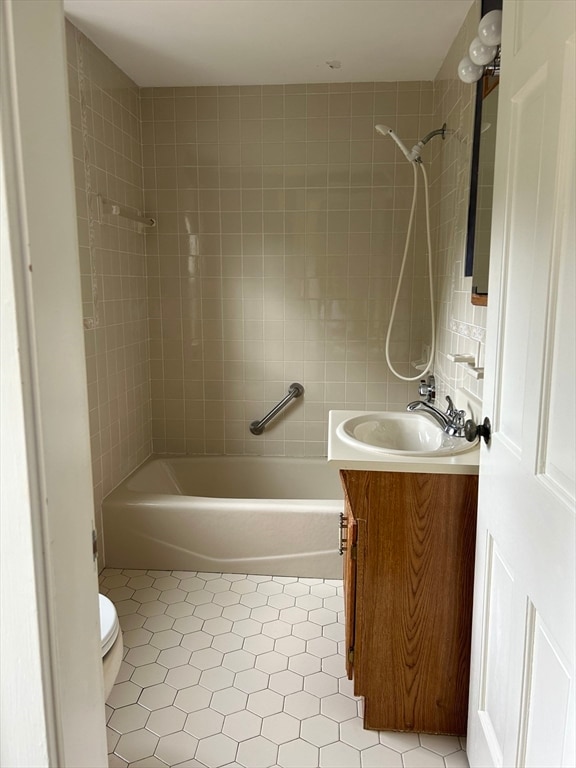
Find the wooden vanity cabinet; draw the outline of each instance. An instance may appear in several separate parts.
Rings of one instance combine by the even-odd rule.
[[[344,490],[346,535],[344,567],[347,662],[348,677],[354,680],[354,694],[364,697],[364,727],[372,729],[463,735],[466,731],[469,673],[477,496],[477,476],[342,470],[341,477]]]

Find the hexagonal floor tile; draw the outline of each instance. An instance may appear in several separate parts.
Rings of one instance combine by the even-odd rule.
[[[236,760],[246,768],[268,768],[276,763],[278,751],[277,745],[260,736],[239,743]]]
[[[168,765],[175,765],[189,759],[194,757],[197,749],[198,743],[197,739],[183,731],[164,736],[160,738],[154,754]]]
[[[422,747],[415,748],[416,749],[403,753],[403,761],[405,768],[444,768],[445,764],[444,760],[441,756]]]
[[[184,601],[188,593],[180,589],[176,588],[162,591],[158,599],[159,601],[170,604]]]
[[[149,714],[148,720],[145,728],[160,737],[181,731],[186,720],[186,713],[179,709],[173,706],[169,706],[161,709],[156,710]]]
[[[171,647],[179,646],[183,638],[183,635],[171,629],[166,630],[155,633],[150,640],[150,645],[159,648],[161,651]]]
[[[189,714],[185,723],[184,730],[199,739],[202,739],[216,734],[222,732],[222,728],[224,721],[223,715],[209,708],[205,708]]]
[[[211,619],[205,621],[203,627],[203,631],[214,636],[227,633],[231,630],[233,622],[223,617],[219,617]]]
[[[147,709],[137,704],[132,704],[127,706],[116,709],[112,715],[108,723],[109,727],[121,734],[144,728],[149,717],[150,713]]]
[[[249,694],[247,704],[247,709],[261,716],[271,715],[282,711],[284,701],[284,697],[279,694],[266,689]]]
[[[223,734],[219,734],[202,740],[199,744],[196,753],[196,759],[205,765],[211,768],[219,768],[234,760],[238,746],[237,742]]]
[[[323,768],[360,768],[361,764],[359,751],[341,742],[337,742],[320,748],[320,765]]]
[[[198,685],[180,690],[176,695],[174,701],[175,706],[187,713],[193,712],[209,707],[212,694],[206,689]]]
[[[239,672],[254,667],[257,657],[255,655],[244,650],[235,650],[225,654],[222,663],[223,666],[235,672]]]
[[[239,636],[232,633],[225,633],[225,634],[214,636],[211,645],[215,649],[225,654],[226,653],[241,649],[243,644],[243,639]]]
[[[197,684],[200,678],[201,673],[198,669],[189,665],[182,665],[170,669],[166,675],[164,682],[174,688],[180,690]]]
[[[193,652],[189,663],[197,668],[201,670],[217,667],[221,664],[223,657],[222,653],[212,648],[204,648],[204,649]]]
[[[149,731],[140,729],[121,736],[115,749],[116,754],[125,760],[130,763],[143,758],[150,757],[154,754],[158,741],[158,737]]]
[[[231,686],[234,681],[234,672],[221,666],[209,669],[202,672],[200,680],[201,685],[211,691],[217,691]]]
[[[262,690],[268,687],[269,675],[256,669],[248,669],[236,674],[234,681],[234,686],[247,693],[253,693],[259,690]]]
[[[153,663],[135,668],[131,676],[131,681],[137,685],[145,687],[161,683],[165,680],[167,673],[167,669],[157,663]]]
[[[136,667],[147,665],[157,661],[160,653],[159,649],[153,647],[149,645],[145,645],[130,649],[125,658],[126,662]]]
[[[154,636],[151,632],[142,628],[138,628],[130,631],[123,632],[123,640],[125,647],[130,648],[146,645],[150,643],[150,639]]]
[[[159,615],[146,618],[143,627],[145,629],[154,633],[173,628],[175,621],[175,619],[165,614],[159,614]]]
[[[224,715],[229,715],[245,709],[248,698],[247,694],[233,687],[230,687],[214,692],[210,704],[211,708],[219,712]]]
[[[299,768],[316,768],[320,765],[319,758],[319,749],[301,739],[299,739],[280,745],[278,753],[278,764],[283,768],[294,768],[295,765]]]
[[[271,651],[255,657],[255,667],[269,674],[281,671],[286,669],[288,665],[288,657],[274,651]]]
[[[129,681],[116,684],[113,688],[111,693],[107,700],[109,705],[115,709],[135,703],[138,699],[142,691],[142,688]]]
[[[184,635],[190,633],[196,632],[202,628],[203,620],[197,616],[189,615],[175,619],[172,629]]]
[[[338,722],[342,722],[357,716],[357,711],[356,702],[351,699],[340,694],[335,694],[321,699],[321,710],[323,714]]]
[[[340,723],[340,740],[359,750],[367,749],[380,743],[379,740],[378,732],[372,730],[364,729],[362,719],[358,717]]]
[[[203,620],[211,619],[222,616],[223,611],[223,607],[220,605],[213,602],[201,604],[195,607],[193,615]]]
[[[361,751],[361,756],[362,768],[403,768],[403,763],[401,754],[390,749],[382,745],[378,745]]]
[[[318,747],[322,747],[339,740],[339,728],[337,723],[322,715],[317,715],[313,717],[305,719],[301,722],[301,738]]]
[[[457,737],[439,735],[421,734],[420,737],[420,744],[427,749],[441,755],[446,756],[460,750],[460,744]]]
[[[277,620],[275,621],[267,622],[262,625],[262,633],[265,635],[276,639],[287,636],[291,634],[292,625],[282,620]]]
[[[153,585],[156,589],[163,591],[174,589],[179,586],[179,580],[171,576],[163,576],[165,577],[155,578]]]
[[[187,664],[191,656],[191,651],[181,646],[171,647],[160,652],[157,658],[157,663],[169,669],[181,666]]]
[[[102,590],[115,599],[128,650],[106,709],[111,768],[157,768],[167,764],[185,768],[295,768],[356,768],[414,768],[444,766],[466,768],[467,760],[458,738],[366,731],[359,716],[362,701],[353,695],[353,683],[345,676],[342,581],[230,574],[106,569],[101,575]],[[142,734],[143,743],[139,745],[132,734]]]
[[[209,648],[213,640],[213,636],[201,631],[197,631],[183,635],[181,646],[191,651],[197,651],[205,648]]]
[[[265,605],[269,602],[267,596],[257,592],[248,592],[241,595],[240,603],[250,608],[254,608]]]
[[[127,579],[127,584],[134,590],[138,590],[148,588],[154,584],[154,579],[146,575],[141,575],[143,576],[138,576]],[[126,576],[121,578],[127,578]]]
[[[262,719],[258,716],[248,711],[238,711],[238,712],[228,715],[225,720],[222,732],[231,738],[239,742],[252,738],[260,734],[262,723]]]
[[[252,619],[243,619],[233,623],[232,632],[242,637],[248,637],[252,635],[260,634],[262,628],[262,624]]]
[[[300,691],[285,697],[284,710],[289,713],[300,719],[314,716],[320,712],[320,699],[313,695],[304,691]]]
[[[176,696],[176,690],[164,683],[148,687],[143,691],[139,699],[139,704],[150,710],[154,710],[163,708],[172,705]]]
[[[283,712],[274,715],[266,716],[262,722],[262,736],[276,744],[281,744],[295,739],[299,737],[300,729],[300,722],[301,721]]]

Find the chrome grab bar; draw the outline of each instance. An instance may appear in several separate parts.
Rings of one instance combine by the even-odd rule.
[[[262,419],[260,421],[256,420],[250,423],[250,432],[255,435],[261,435],[263,432],[265,427],[290,401],[294,398],[300,397],[304,392],[304,386],[298,383],[291,383],[288,394]]]

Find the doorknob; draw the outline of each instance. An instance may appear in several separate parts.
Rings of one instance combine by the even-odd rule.
[[[464,425],[464,432],[467,441],[472,442],[478,438],[482,437],[487,445],[490,443],[491,433],[491,423],[487,416],[481,425],[476,424],[473,419],[467,420]]]

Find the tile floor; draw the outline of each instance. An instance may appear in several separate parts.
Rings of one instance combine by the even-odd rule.
[[[101,591],[115,603],[124,633],[125,655],[118,679],[106,704],[110,767],[148,768],[174,766],[181,768],[462,768],[468,766],[463,740],[451,737],[368,731],[362,728],[361,700],[353,696],[352,686],[344,674],[342,581],[211,573],[105,569],[101,575]]]

